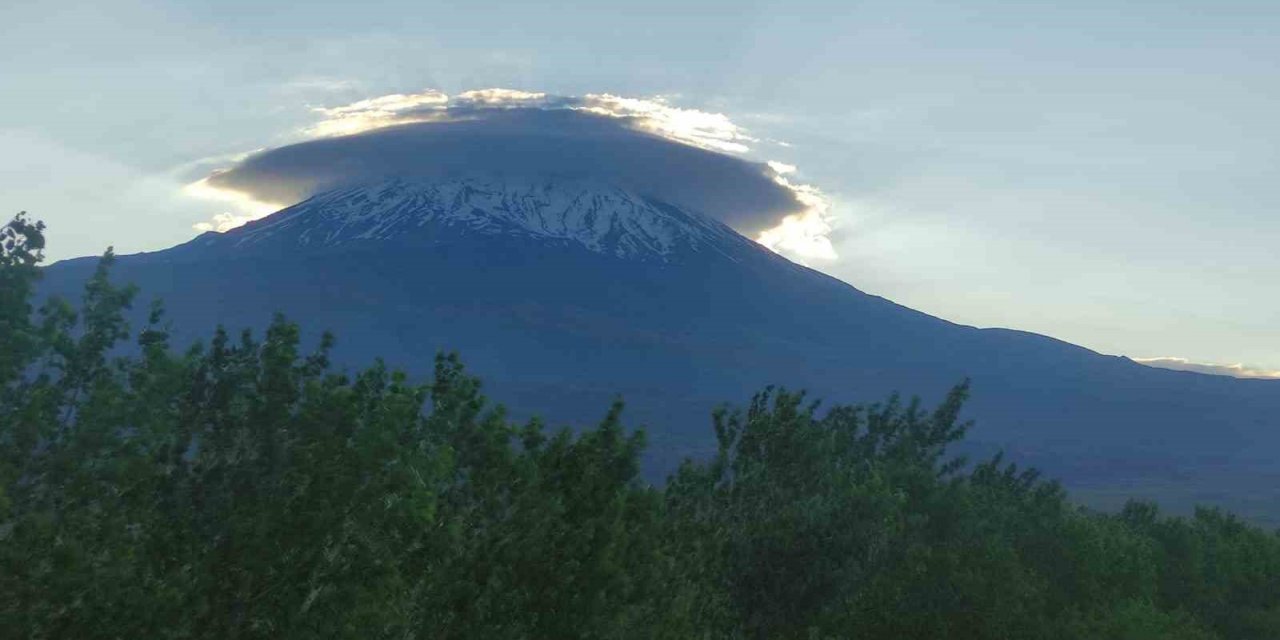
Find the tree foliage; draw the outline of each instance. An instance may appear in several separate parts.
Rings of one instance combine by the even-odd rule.
[[[1280,538],[1213,509],[1185,518],[1161,516],[1153,504],[1134,503],[1112,516],[1074,507],[1056,484],[998,458],[972,465],[947,453],[970,426],[959,419],[968,385],[960,385],[934,410],[895,398],[876,404],[822,408],[800,393],[768,388],[741,410],[719,409],[712,420],[719,452],[709,460],[688,461],[661,489],[643,483],[637,470],[645,435],[624,427],[619,402],[592,428],[552,431],[536,420],[519,424],[488,402],[454,355],[439,356],[431,381],[419,384],[379,362],[350,375],[330,365],[331,336],[307,351],[299,326],[278,316],[261,337],[218,330],[207,343],[178,351],[170,345],[162,307],[154,305],[147,326],[131,332],[124,320],[137,292],[111,283],[109,251],[76,306],[54,299],[34,308],[44,228],[21,215],[0,231],[0,627],[7,637],[768,638],[1280,638]]]

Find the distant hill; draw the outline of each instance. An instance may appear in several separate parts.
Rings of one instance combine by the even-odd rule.
[[[906,308],[784,259],[708,217],[602,183],[476,179],[425,181],[394,180],[330,191],[226,234],[209,233],[165,251],[120,258],[115,278],[140,285],[143,299],[163,298],[180,342],[206,338],[216,325],[262,328],[278,310],[310,327],[337,333],[339,361],[361,364],[376,356],[421,375],[439,349],[454,350],[488,383],[491,396],[556,423],[596,420],[616,395],[625,397],[632,420],[647,424],[651,435],[649,474],[658,480],[684,457],[710,451],[709,410],[719,402],[739,402],[768,383],[808,389],[816,399],[873,401],[894,390],[935,400],[964,377],[973,381],[974,454],[1006,448],[1011,456],[1061,478],[1082,499],[1105,508],[1122,497],[1151,497],[1175,509],[1209,501],[1263,522],[1280,523],[1280,382],[1237,379],[1155,369],[1042,336],[1018,331],[958,325]],[[85,257],[47,267],[43,292],[74,296],[95,262]]]

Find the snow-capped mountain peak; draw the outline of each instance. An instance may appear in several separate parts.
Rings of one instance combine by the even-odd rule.
[[[432,181],[398,179],[331,190],[226,234],[207,234],[194,243],[244,249],[278,247],[282,244],[315,249],[375,241],[428,242],[450,233],[469,233],[499,236],[523,236],[579,245],[590,250],[622,258],[665,261],[685,252],[715,252],[731,257],[745,250],[753,253],[768,251],[712,218],[609,185],[580,181],[535,181],[494,178],[461,178]]]

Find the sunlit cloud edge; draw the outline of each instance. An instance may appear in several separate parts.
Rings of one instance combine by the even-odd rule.
[[[1274,370],[1247,366],[1241,363],[1227,364],[1194,362],[1186,358],[1165,356],[1146,358],[1130,358],[1135,362],[1152,367],[1239,378],[1254,379],[1280,380],[1280,370]]]
[[[665,97],[631,98],[602,92],[575,97],[503,88],[489,88],[462,92],[454,96],[430,89],[417,93],[400,93],[377,96],[338,106],[311,108],[320,120],[298,132],[303,139],[319,139],[353,135],[391,126],[466,118],[466,108],[503,109],[567,109],[626,120],[632,127],[673,141],[728,155],[749,155],[753,145],[761,142],[724,114],[672,106]],[[837,260],[838,256],[828,235],[832,229],[830,200],[820,188],[790,179],[799,171],[795,165],[769,159],[766,164],[774,182],[793,192],[804,208],[781,218],[776,225],[757,234],[756,241],[774,251],[801,262]],[[233,210],[220,213],[209,220],[194,225],[195,230],[224,232],[268,215],[292,203],[263,203],[249,195],[212,186],[208,176],[184,186],[184,195],[227,203]],[[774,146],[789,146],[775,141]]]

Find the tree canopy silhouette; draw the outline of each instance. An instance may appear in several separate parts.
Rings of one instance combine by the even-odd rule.
[[[218,330],[207,343],[175,349],[157,303],[146,326],[131,332],[124,319],[137,291],[110,282],[111,252],[105,254],[77,306],[55,299],[36,304],[44,228],[21,214],[0,231],[0,627],[13,637],[764,638],[1280,638],[1280,537],[1208,508],[1188,518],[1162,516],[1152,504],[1132,503],[1117,515],[1075,507],[1057,484],[998,458],[972,465],[948,453],[970,426],[959,418],[968,390],[963,383],[931,411],[915,400],[823,408],[799,392],[765,389],[743,409],[718,408],[712,418],[719,450],[711,459],[687,461],[663,488],[646,485],[637,472],[645,434],[624,427],[621,402],[606,408],[593,428],[551,430],[536,420],[518,424],[486,400],[455,354],[438,356],[432,380],[419,383],[377,361],[354,374],[336,370],[328,357],[335,340],[326,334],[308,351],[299,326],[277,316],[262,336]]]

